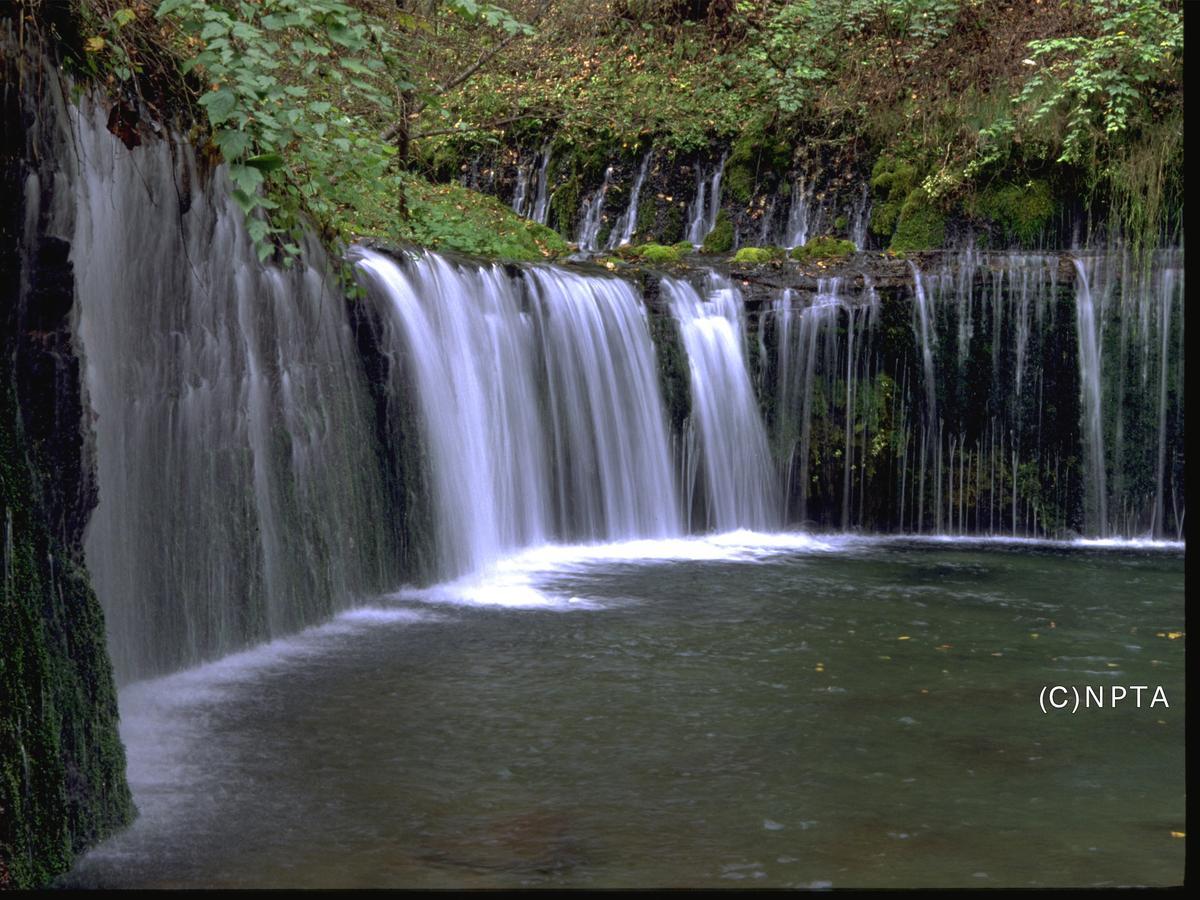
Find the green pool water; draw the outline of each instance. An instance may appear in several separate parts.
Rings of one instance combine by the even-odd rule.
[[[1161,885],[1182,882],[1185,848],[1184,552],[1178,549],[836,538],[806,546],[753,548],[690,541],[685,552],[580,553],[522,562],[508,572],[529,594],[514,606],[485,580],[468,590],[401,592],[302,635],[164,679],[129,686],[121,701],[139,822],[82,859],[62,886],[371,887],[685,887]],[[1050,685],[1104,690],[1106,707],[1043,712],[1038,695]],[[1133,695],[1110,707],[1112,686],[1149,686],[1138,708]],[[1149,704],[1158,686],[1170,705]]]

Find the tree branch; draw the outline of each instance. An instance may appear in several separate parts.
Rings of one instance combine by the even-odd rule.
[[[457,87],[466,81],[504,50],[509,45],[524,35],[524,31],[511,33],[489,50],[482,53],[478,59],[456,76],[436,87],[431,96],[439,96]],[[387,142],[397,137],[405,127],[405,120],[401,119],[391,125],[380,134],[380,139]],[[527,24],[531,26],[537,23],[547,10],[552,0],[541,0],[537,9]],[[428,104],[429,100],[425,98],[417,102],[407,117],[417,116]]]
[[[462,128],[445,128],[415,133],[410,136],[410,141],[416,141],[424,138],[448,134],[454,134],[475,132],[487,130],[518,121],[531,118],[539,118],[547,120],[554,120],[562,118],[564,113],[547,114],[537,113],[525,113],[518,115],[478,125]]]

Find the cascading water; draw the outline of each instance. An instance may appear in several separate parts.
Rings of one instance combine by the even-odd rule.
[[[790,292],[763,314],[768,346],[769,430],[786,487],[788,519],[834,527],[958,534],[1061,535],[1068,533],[1183,536],[1182,350],[1176,337],[1182,326],[1181,252],[1160,253],[1149,277],[1132,276],[1120,254],[1077,262],[1049,255],[965,253],[946,256],[939,268],[912,270],[913,291],[867,302],[840,285],[841,303],[829,304],[830,282],[821,282],[809,309]],[[1126,479],[1119,488],[1088,460],[1101,459],[1110,474],[1119,455]],[[1108,527],[1100,525],[1100,497],[1106,498]],[[1108,302],[1097,301],[1096,278],[1103,281]],[[864,322],[852,311],[878,305]]]
[[[379,524],[386,516],[363,380],[338,287],[320,253],[312,248],[290,272],[258,263],[240,211],[232,204],[222,169],[206,182],[186,147],[158,140],[128,151],[107,131],[105,111],[88,103],[63,111],[60,189],[57,230],[69,238],[77,288],[77,336],[85,360],[86,396],[96,437],[99,501],[86,534],[86,561],[105,611],[116,672],[122,680],[185,666],[317,621],[362,594],[380,591],[400,577],[392,549]]]
[[[548,176],[551,157],[550,144],[548,140],[543,146],[540,152],[540,162],[538,166],[535,195],[530,218],[540,224],[546,225],[548,209]]]
[[[814,184],[801,173],[794,182],[786,229],[785,247],[790,248],[804,245],[812,235],[819,233],[823,210],[819,207],[813,208]]]
[[[710,273],[707,295],[704,299],[689,282],[667,278],[662,283],[680,330],[689,365],[694,425],[698,432],[709,528],[722,531],[744,528],[766,531],[779,527],[776,482],[762,421],[746,367],[740,298],[730,282]]]
[[[711,174],[706,178],[702,167],[696,166],[697,184],[696,193],[688,212],[688,227],[686,239],[698,247],[702,245],[706,236],[714,229],[720,208],[720,187],[727,155],[722,155],[716,166],[711,170]]]
[[[606,168],[601,186],[584,200],[582,217],[576,242],[582,251],[589,252],[599,249],[598,239],[606,196],[612,181],[613,165]]]
[[[686,518],[713,529],[778,527],[782,518],[829,527],[945,533],[1184,535],[1182,251],[1161,252],[1142,276],[1118,252],[1070,260],[1048,255],[962,253],[927,271],[913,269],[914,295],[881,302],[842,282],[823,281],[805,310],[792,295],[767,310],[766,407],[784,495],[781,499],[745,357],[741,300],[728,283],[716,283],[704,299],[685,281],[663,282],[687,357],[690,429],[669,433],[646,311],[636,290],[622,281],[535,267],[520,271],[452,264],[429,253],[404,265],[364,250],[358,263],[382,300],[395,399],[413,389],[426,458],[406,463],[409,474],[423,467],[434,513],[440,575],[468,572],[512,549],[547,540],[600,540],[680,534]],[[114,655],[122,680],[182,666],[315,621],[364,594],[391,587],[406,577],[387,470],[399,447],[384,446],[342,300],[314,249],[291,271],[259,265],[220,170],[206,181],[187,151],[161,142],[126,152],[106,129],[103,113],[63,108],[55,229],[69,239],[79,294],[77,332],[95,431],[100,502],[87,533],[88,564],[108,615]]]
[[[457,266],[433,254],[420,254],[402,264],[382,254],[360,248],[357,267],[389,315],[383,336],[386,352],[406,364],[392,371],[389,391],[414,390],[418,398],[438,537],[437,575],[450,578],[480,569],[509,551],[551,539],[610,540],[679,535],[678,501],[670,471],[666,423],[645,312],[631,286],[615,279],[587,277],[553,268],[532,268],[516,279],[499,267]]]
[[[530,161],[518,165],[516,183],[511,207],[517,215],[525,215],[527,210],[529,182],[534,161]]]
[[[818,190],[821,184],[820,173],[802,169],[797,175],[793,183],[787,219],[777,237],[779,243],[788,248],[802,246],[815,237],[833,233],[846,235],[859,251],[866,248],[869,220],[869,185],[863,181],[852,193],[845,188],[833,189],[827,185]],[[766,242],[765,234],[759,241]]]
[[[648,173],[653,150],[646,153],[640,166],[631,191],[628,207],[615,224],[610,234],[607,244],[607,249],[613,249],[630,243],[637,224],[638,208],[642,186]]]
[[[1085,484],[1087,493],[1088,519],[1101,537],[1105,535],[1107,524],[1107,497],[1101,398],[1101,361],[1100,336],[1095,305],[1084,264],[1077,258],[1074,262],[1078,278],[1076,294],[1076,324],[1078,343],[1084,426],[1083,431],[1088,474]]]
[[[858,250],[865,250],[867,246],[867,238],[870,219],[870,207],[869,186],[865,181],[851,205],[848,218],[850,239]]]
[[[797,497],[796,523],[808,524],[808,499],[810,479],[810,442],[813,417],[814,381],[819,349],[823,344],[827,360],[836,352],[836,329],[844,302],[841,279],[821,279],[811,304],[805,309],[795,310],[792,290],[785,290],[773,304],[772,310],[777,334],[775,396],[777,400],[774,439],[785,482],[784,498]],[[831,363],[830,372],[837,371],[838,367]]]

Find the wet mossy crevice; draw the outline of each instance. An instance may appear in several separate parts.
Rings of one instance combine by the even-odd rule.
[[[44,886],[70,866],[75,856],[131,821],[135,812],[125,773],[125,753],[119,737],[116,689],[106,643],[104,616],[83,564],[82,535],[96,500],[93,446],[85,422],[81,363],[73,343],[71,320],[75,297],[69,243],[47,233],[50,175],[38,168],[54,154],[40,142],[34,85],[46,74],[31,30],[23,47],[11,19],[0,14],[0,78],[13,88],[0,94],[0,364],[0,710],[0,889]],[[41,20],[44,29],[69,27],[69,18],[59,15]]]

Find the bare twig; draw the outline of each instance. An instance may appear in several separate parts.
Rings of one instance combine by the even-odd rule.
[[[406,115],[381,132],[380,139],[388,143],[396,138],[406,129],[408,119],[416,116],[428,105],[430,97],[440,96],[457,87],[466,81],[498,55],[508,46],[525,34],[519,31],[510,34],[493,47],[481,54],[477,60],[454,77],[439,85],[427,96],[417,101]],[[549,7],[551,0],[541,0],[534,14],[527,24],[532,26],[537,23]]]

